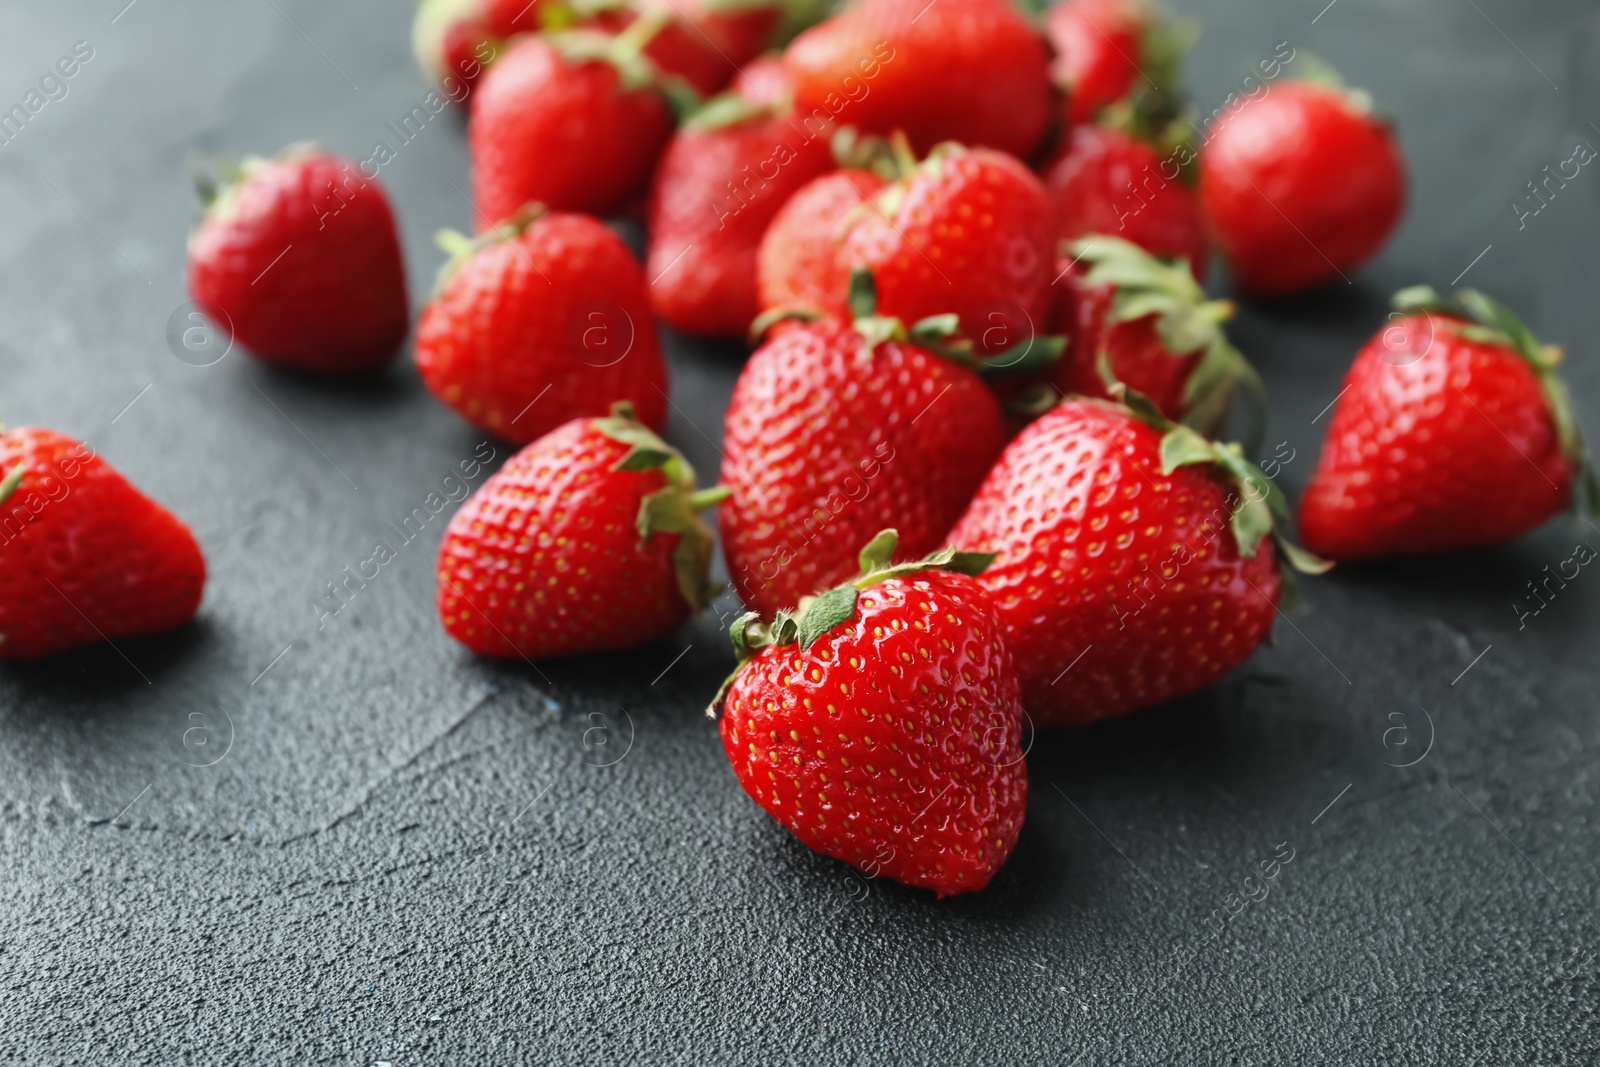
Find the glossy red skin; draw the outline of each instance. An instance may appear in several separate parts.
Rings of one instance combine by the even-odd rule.
[[[773,6],[753,6],[742,10],[716,11],[699,0],[638,0],[637,6],[603,10],[582,24],[612,34],[619,33],[637,19],[642,11],[659,10],[670,19],[647,43],[643,53],[663,72],[679,76],[702,97],[711,97],[727,86],[743,64],[761,54],[778,27],[782,11]]]
[[[985,149],[954,152],[938,162],[922,163],[911,177],[874,197],[874,205],[850,210],[842,219],[843,235],[836,238],[813,225],[799,239],[831,245],[837,249],[838,265],[830,271],[787,270],[778,251],[764,269],[789,275],[786,295],[798,304],[842,317],[848,315],[848,278],[852,267],[870,268],[877,284],[879,312],[913,323],[927,316],[953,312],[979,349],[997,352],[1045,332],[1051,301],[1053,211],[1041,182],[1014,158]],[[815,247],[786,258],[808,263],[823,252]]]
[[[1016,677],[987,594],[971,578],[946,572],[927,572],[883,582],[861,592],[853,616],[802,651],[793,644],[764,648],[744,668],[728,694],[718,729],[739,784],[773,817],[814,850],[876,875],[946,895],[983,889],[1014,848],[1025,815],[1027,776],[1021,745],[1022,717]]]
[[[1303,291],[1354,271],[1380,249],[1402,216],[1406,187],[1404,163],[1397,140],[1387,126],[1353,106],[1342,90],[1287,80],[1274,86],[1269,94],[1248,102],[1212,132],[1200,153],[1200,197],[1213,234],[1241,289],[1268,295]]]
[[[1026,157],[1040,142],[1049,124],[1053,101],[1045,42],[1008,0],[942,0],[930,6],[926,0],[865,0],[799,35],[785,51],[785,63],[794,82],[797,111],[883,135],[903,129],[919,156],[945,140],[989,147]]]
[[[510,44],[475,88],[469,131],[473,169],[473,188],[480,230],[487,229],[535,200],[553,209],[605,215],[648,181],[652,167],[671,133],[673,119],[663,99],[650,89],[624,90],[616,67],[600,60],[569,61],[538,36],[526,36]]]
[[[1089,401],[1066,401],[1028,426],[1009,446],[948,538],[959,549],[999,553],[979,580],[992,594],[1021,678],[1024,706],[1039,726],[1073,726],[1168,701],[1214,682],[1245,661],[1268,634],[1275,617],[1281,584],[1272,542],[1265,539],[1251,559],[1241,559],[1230,528],[1227,492],[1208,467],[1185,466],[1163,475],[1159,453],[1160,433],[1120,411]]]
[[[422,313],[415,346],[416,362],[428,389],[472,423],[502,438],[524,445],[573,418],[605,416],[615,401],[632,401],[639,421],[659,431],[666,418],[667,374],[642,275],[627,246],[600,222],[586,216],[554,213],[535,219],[519,237],[482,248],[459,269]]]
[[[853,218],[868,209],[863,203],[886,186],[887,182],[870,171],[855,169],[843,169],[815,179],[794,193],[773,217],[757,249],[758,300],[761,308],[809,308],[820,311],[818,295],[848,291],[849,271],[839,255]],[[831,295],[827,302],[837,304]]]
[[[538,32],[540,0],[482,0],[473,11],[471,4],[464,8],[462,17],[445,28],[438,46],[441,57],[439,68],[457,78],[470,90],[508,38],[516,34]],[[447,78],[444,88],[450,88]]]
[[[728,88],[754,105],[776,108],[792,104],[793,88],[779,53],[767,53],[756,58],[742,66]],[[818,128],[821,124],[813,123],[812,128]]]
[[[35,659],[87,644],[173,629],[191,619],[199,606],[206,577],[206,565],[193,535],[179,519],[134,488],[85,444],[47,429],[19,428],[0,434],[0,470],[9,473],[21,462],[26,469],[15,491],[0,507],[0,659]]]
[[[1045,33],[1056,54],[1051,66],[1052,79],[1066,91],[1065,117],[1070,126],[1089,122],[1104,108],[1126,97],[1142,76],[1143,36],[1150,17],[1141,5],[1125,0],[1064,0],[1047,9],[1044,16]]]
[[[1458,321],[1436,314],[1401,318],[1363,346],[1346,377],[1317,469],[1300,504],[1300,532],[1306,547],[1327,558],[1343,560],[1474,548],[1508,541],[1540,526],[1570,503],[1575,471],[1561,448],[1547,401],[1533,369],[1511,349],[1462,337]]]
[[[671,555],[680,535],[655,533],[642,544],[635,524],[642,498],[667,484],[661,470],[614,471],[630,447],[594,429],[591,419],[578,419],[567,423],[519,451],[465,502],[449,524],[440,547],[437,570],[437,601],[442,623],[450,636],[480,655],[533,659],[623,649],[664,636],[686,620],[690,610],[677,584]]]
[[[1077,126],[1045,169],[1045,181],[1056,215],[1058,238],[1065,241],[1096,233],[1122,237],[1158,257],[1186,259],[1198,282],[1204,282],[1208,265],[1208,244],[1198,195],[1178,176],[1177,161],[1163,158],[1149,145],[1113,127]]]
[[[691,334],[742,338],[761,309],[757,289],[757,252],[768,224],[792,194],[812,179],[835,168],[827,130],[815,137],[790,116],[769,114],[707,131],[685,126],[674,135],[658,166],[651,200],[647,263],[652,307],[661,318],[675,328]]]
[[[886,526],[900,531],[898,559],[915,559],[937,549],[1004,444],[1003,418],[997,401],[975,374],[912,345],[889,342],[870,352],[854,328],[832,320],[782,329],[750,358],[735,387],[725,422],[721,481],[733,494],[721,507],[719,527],[731,581],[744,603],[766,617],[857,574],[860,547]]]
[[[267,162],[249,174],[235,190],[219,199],[191,237],[188,254],[188,286],[191,298],[239,343],[262,361],[303,371],[344,374],[372,371],[389,363],[409,331],[409,309],[404,268],[393,212],[382,186],[355,165],[319,151]]]
[[[1179,421],[1188,410],[1183,395],[1189,377],[1201,357],[1202,351],[1176,356],[1165,347],[1157,331],[1155,315],[1125,322],[1106,321],[1114,294],[1111,286],[1086,286],[1081,266],[1068,268],[1056,285],[1060,292],[1056,330],[1068,336],[1068,349],[1054,369],[1054,383],[1064,393],[1103,398],[1109,396],[1097,366],[1100,352],[1107,352],[1115,379],[1149,398],[1168,417]]]

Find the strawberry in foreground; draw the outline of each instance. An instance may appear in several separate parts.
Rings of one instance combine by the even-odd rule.
[[[723,709],[719,731],[739,785],[770,814],[813,849],[866,872],[945,895],[982,890],[1012,851],[1024,818],[1028,780],[1021,747],[1022,715],[1016,676],[989,596],[972,577],[988,559],[946,550],[915,563],[890,565],[897,548],[894,530],[885,530],[860,552],[861,575],[762,626],[752,611],[735,621],[730,635],[741,663],[709,710]]]
[[[1109,234],[1125,239],[1158,257],[1186,259],[1197,281],[1204,282],[1208,267],[1208,244],[1200,202],[1175,157],[1161,157],[1150,144],[1110,126],[1087,125],[1074,128],[1043,174],[1056,215],[1056,234],[1062,242],[1096,234]]]
[[[583,30],[521,38],[498,58],[475,91],[469,130],[474,196],[481,230],[507,218],[533,200],[554,209],[605,215],[648,182],[651,170],[675,123],[668,98],[669,82],[639,51],[659,24],[640,19],[618,38]]]
[[[709,602],[708,574],[713,536],[697,514],[726,495],[720,488],[696,492],[694,471],[679,453],[634,419],[626,404],[607,417],[571,421],[518,452],[465,502],[447,527],[438,556],[438,605],[443,625],[451,636],[478,654],[529,659],[623,649],[664,636]]]
[[[205,561],[192,534],[178,518],[134,488],[85,444],[48,429],[20,428],[0,435],[0,592],[0,659],[35,659],[90,643],[169,630],[191,620],[199,605],[206,577]]]
[[[966,336],[984,353],[1030,348],[1043,336],[1050,309],[1053,264],[1052,209],[1042,183],[1017,160],[1000,152],[944,143],[919,164],[899,138],[894,163],[899,179],[873,189],[865,205],[847,207],[833,227],[823,215],[808,220],[802,216],[814,206],[804,190],[781,212],[763,241],[759,264],[763,307],[811,307],[839,317],[849,313],[851,271],[864,267],[874,274],[881,312],[911,322],[935,315],[955,313]],[[857,171],[841,172],[854,188],[865,192],[873,183],[857,182]],[[817,268],[831,252],[833,266]],[[836,187],[835,178],[818,179]]]
[[[785,51],[785,62],[794,81],[796,108],[802,116],[834,120],[880,136],[903,130],[919,153],[949,139],[1026,157],[1039,144],[1048,127],[1053,103],[1046,48],[1038,33],[1008,0],[865,0],[798,36]]]
[[[1585,448],[1576,428],[1567,391],[1553,371],[1563,355],[1559,348],[1545,345],[1506,307],[1473,290],[1461,290],[1454,306],[1424,285],[1397,293],[1393,304],[1401,315],[1364,346],[1347,375],[1318,466],[1301,502],[1300,527],[1308,548],[1332,559],[1349,559],[1473,548],[1510,540],[1539,526],[1574,500],[1575,482],[1583,481],[1591,510],[1596,494]]]
[[[425,383],[434,394],[474,424],[514,443],[527,443],[575,417],[604,415],[617,400],[631,401],[642,423],[659,430],[666,419],[667,375],[643,280],[630,249],[598,220],[582,215],[546,212],[533,204],[509,221],[474,240],[446,232],[440,235],[441,245],[453,255],[442,271],[436,295],[421,314],[414,355]]]
[[[736,384],[726,416],[721,480],[733,493],[720,512],[720,529],[730,577],[743,603],[767,617],[847,578],[853,571],[858,546],[889,523],[897,525],[906,555],[917,556],[938,548],[1004,444],[1004,420],[998,401],[959,354],[945,350],[949,320],[920,323],[909,331],[898,320],[876,316],[865,306],[855,323],[831,320],[782,325],[751,357]]]
[[[1164,263],[1128,241],[1098,234],[1069,244],[1064,252],[1076,261],[1060,277],[1057,329],[1070,338],[1068,352],[1055,369],[1055,384],[1064,393],[1109,397],[1102,361],[1108,362],[1111,379],[1147,397],[1169,418],[1182,421],[1211,436],[1222,428],[1236,393],[1242,390],[1251,403],[1253,439],[1265,421],[1266,391],[1258,375],[1223,333],[1222,324],[1233,316],[1234,306],[1228,301],[1208,301],[1184,262]]]
[[[389,364],[409,329],[409,309],[403,260],[391,205],[380,183],[349,163],[310,144],[293,146],[271,160],[251,158],[227,170],[221,187],[205,182],[200,191],[208,206],[188,245],[188,286],[191,297],[211,319],[262,361],[299,370],[336,374],[368,372]]]
[[[1268,295],[1301,291],[1347,275],[1378,252],[1398,222],[1404,206],[1406,177],[1399,145],[1389,125],[1373,116],[1367,95],[1308,81],[1283,81],[1267,95],[1249,101],[1212,132],[1200,155],[1200,194],[1211,229],[1240,289]]]
[[[1174,699],[1223,677],[1249,657],[1271,630],[1281,592],[1280,553],[1295,568],[1317,573],[1328,565],[1275,536],[1274,527],[1286,520],[1287,506],[1277,488],[1233,446],[1218,445],[1163,418],[1146,399],[1129,392],[1130,406],[1101,400],[1067,400],[1032,423],[1010,444],[949,537],[957,549],[996,554],[996,561],[978,580],[991,592],[1021,679],[1024,705],[1040,726],[1074,726]]]
[[[791,106],[760,103],[734,91],[713,101],[690,118],[671,140],[657,169],[649,211],[647,270],[652,306],[666,323],[691,334],[740,338],[760,311],[756,282],[758,249],[769,222],[795,191],[834,166],[829,127],[818,130],[795,121]]]

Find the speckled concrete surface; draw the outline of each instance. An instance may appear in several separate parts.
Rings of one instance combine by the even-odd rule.
[[[406,3],[77,1],[0,10],[0,105],[20,100],[57,58],[86,40],[95,56],[0,152],[0,416],[78,434],[195,528],[213,573],[199,620],[181,633],[0,671],[0,834],[8,879],[0,910],[0,1057],[30,1063],[949,1062],[1099,1064],[1590,1064],[1600,1059],[1595,634],[1600,578],[1585,573],[1520,630],[1514,604],[1532,579],[1600,531],[1563,521],[1498,552],[1344,571],[1307,585],[1307,606],[1237,675],[1191,700],[1084,733],[1040,737],[1032,747],[1029,820],[1014,858],[985,894],[938,903],[809,854],[739,793],[700,709],[731,661],[714,614],[659,644],[613,659],[527,666],[477,662],[443,637],[431,609],[431,565],[442,516],[320,629],[315,601],[483,440],[430,398],[404,362],[378,386],[328,389],[268,372],[235,353],[206,368],[175,359],[164,337],[183,300],[183,241],[194,210],[184,154],[264,152],[309,136],[358,159],[425,95],[408,55]],[[1600,134],[1600,19],[1581,1],[1178,0],[1207,25],[1190,77],[1207,111],[1282,41],[1333,60],[1398,120],[1416,184],[1400,236],[1352,285],[1285,305],[1244,308],[1235,336],[1268,378],[1289,491],[1303,487],[1345,365],[1402,284],[1462,280],[1502,297],[1572,355],[1567,373],[1581,416],[1600,434],[1600,307],[1593,295],[1600,173],[1587,168],[1521,229],[1511,204],[1540,171]],[[433,230],[470,227],[463,126],[448,114],[429,122],[381,171],[401,212],[414,293],[425,293],[438,261]],[[708,473],[740,352],[673,342],[673,438]],[[1288,855],[1264,898],[1237,906],[1261,860]]]

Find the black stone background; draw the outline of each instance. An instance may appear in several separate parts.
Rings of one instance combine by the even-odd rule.
[[[701,707],[731,662],[715,615],[632,654],[530,667],[476,660],[444,637],[432,607],[432,559],[443,516],[319,632],[312,602],[483,440],[425,392],[407,359],[375,386],[329,387],[269,372],[238,352],[200,369],[169,352],[165,324],[184,299],[184,241],[195,210],[184,154],[265,152],[309,136],[358,159],[425,95],[408,53],[408,3],[29,1],[0,9],[0,104],[11,105],[78,39],[96,56],[0,155],[0,375],[8,424],[45,424],[81,437],[194,527],[212,571],[199,619],[179,633],[0,670],[0,811],[6,878],[0,897],[0,1055],[26,1062],[875,1062],[1580,1064],[1596,1062],[1597,722],[1593,642],[1600,578],[1587,570],[1521,630],[1513,606],[1526,584],[1600,532],[1567,519],[1495,552],[1342,570],[1308,585],[1306,609],[1277,625],[1276,643],[1224,682],[1177,705],[1033,744],[1029,818],[1013,858],[984,894],[938,902],[809,853],[739,792]],[[1271,438],[1295,452],[1279,479],[1294,494],[1306,483],[1344,369],[1402,284],[1474,284],[1508,300],[1549,340],[1569,343],[1576,408],[1600,434],[1599,306],[1594,291],[1600,172],[1591,165],[1520,231],[1510,203],[1543,168],[1600,139],[1600,16],[1581,0],[1182,1],[1206,26],[1188,69],[1208,112],[1283,40],[1331,60],[1397,119],[1415,183],[1408,216],[1392,245],[1350,284],[1276,306],[1245,304],[1234,333],[1274,391]],[[381,170],[400,212],[415,300],[432,284],[437,227],[471,228],[463,126],[441,116]],[[669,433],[708,478],[740,351],[669,339],[675,407]],[[1263,899],[1230,915],[1230,895],[1282,844],[1294,851]]]

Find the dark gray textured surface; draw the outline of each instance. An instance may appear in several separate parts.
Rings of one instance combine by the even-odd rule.
[[[1586,572],[1520,631],[1512,605],[1528,581],[1600,532],[1564,521],[1499,552],[1345,571],[1310,585],[1307,605],[1245,669],[1195,699],[1084,733],[1041,737],[1032,749],[1029,819],[1014,857],[985,894],[938,903],[809,854],[738,791],[700,708],[730,662],[714,616],[629,656],[541,667],[477,662],[444,638],[431,607],[432,559],[443,517],[319,632],[312,602],[482,440],[428,396],[407,364],[376,388],[321,388],[265,371],[237,353],[206,369],[175,360],[162,335],[183,294],[183,244],[193,209],[184,153],[265,151],[311,136],[357,159],[425,94],[408,57],[406,3],[30,1],[0,11],[0,104],[10,106],[78,39],[96,56],[0,153],[0,364],[5,420],[78,434],[195,528],[212,570],[200,619],[179,634],[88,651],[40,666],[0,668],[0,827],[8,887],[0,897],[0,1055],[28,1062],[443,1062],[572,1061],[1581,1064],[1600,1060],[1595,631],[1600,579]],[[1271,436],[1296,450],[1281,479],[1295,493],[1305,482],[1343,370],[1400,285],[1464,278],[1518,307],[1548,340],[1568,343],[1578,413],[1600,433],[1599,305],[1593,295],[1600,175],[1591,165],[1520,232],[1509,202],[1580,139],[1600,145],[1600,21],[1582,0],[1186,1],[1207,30],[1191,61],[1191,84],[1207,111],[1282,40],[1329,57],[1397,118],[1415,179],[1410,213],[1395,243],[1349,287],[1241,315],[1235,337],[1263,370],[1276,400]],[[381,172],[400,209],[415,293],[427,291],[437,226],[470,227],[463,128],[438,118]],[[739,353],[673,347],[674,438],[708,474]],[[1213,932],[1243,880],[1283,842],[1295,852],[1269,891]]]

